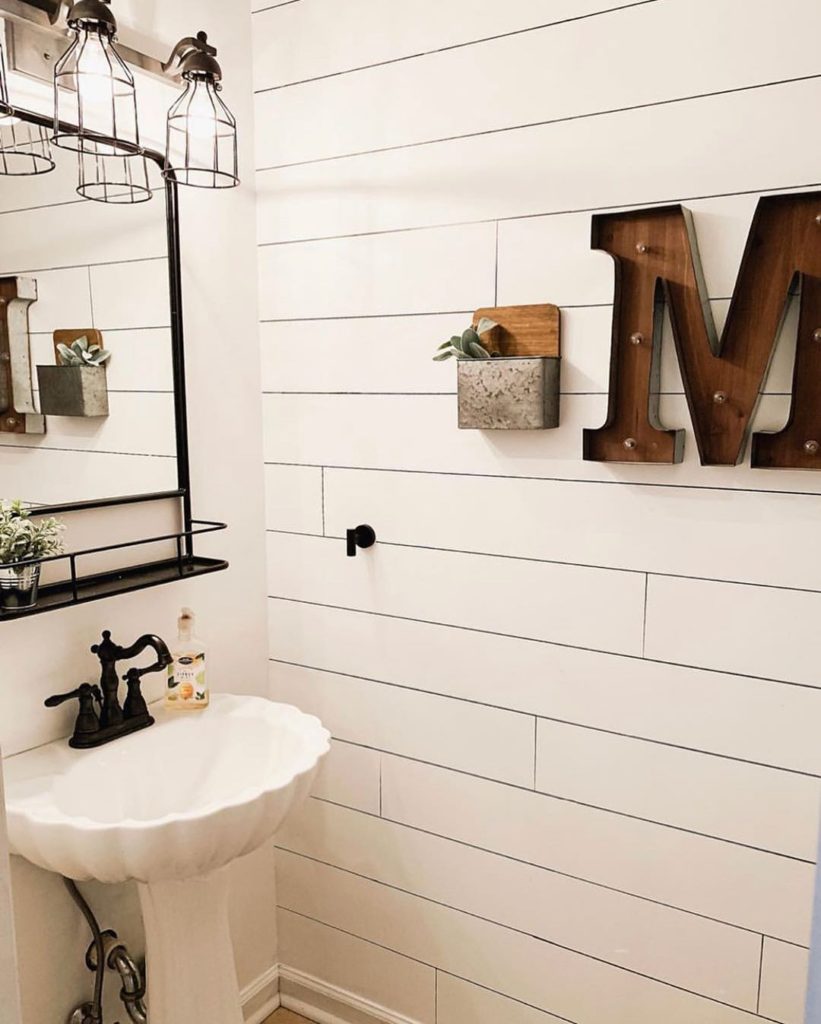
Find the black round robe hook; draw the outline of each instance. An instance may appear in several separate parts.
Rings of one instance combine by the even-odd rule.
[[[347,530],[346,538],[347,540],[347,553],[348,557],[354,557],[357,552],[357,547],[364,549],[371,547],[376,541],[376,534],[373,528],[366,524],[361,524],[355,528]]]

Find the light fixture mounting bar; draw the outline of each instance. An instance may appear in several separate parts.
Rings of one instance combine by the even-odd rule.
[[[9,70],[52,84],[55,61],[65,49],[71,37],[66,20],[66,15],[69,5],[62,0],[0,0],[0,18],[5,19],[6,29],[5,36]],[[129,45],[120,36],[117,43],[117,50],[125,61],[132,66],[168,82],[170,75],[163,71],[163,62]],[[166,52],[171,48],[163,46]],[[180,76],[173,76],[178,82]]]

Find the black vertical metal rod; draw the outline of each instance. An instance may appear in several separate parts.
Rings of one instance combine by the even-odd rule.
[[[166,199],[172,354],[172,358],[175,380],[175,424],[176,428],[178,485],[183,492],[182,501],[185,532],[191,530],[192,514],[185,361],[184,343],[181,250],[179,226],[179,199],[177,182],[171,178],[166,178]],[[190,557],[193,553],[192,537],[188,534],[185,539],[186,554]]]

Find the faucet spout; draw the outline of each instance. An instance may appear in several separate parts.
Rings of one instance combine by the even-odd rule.
[[[158,636],[151,634],[144,634],[128,648],[119,648],[120,653],[117,660],[130,660],[138,656],[149,647],[153,649],[157,656],[157,661],[150,666],[137,670],[130,670],[138,673],[140,677],[145,674],[161,670],[171,664],[173,659],[165,642]]]

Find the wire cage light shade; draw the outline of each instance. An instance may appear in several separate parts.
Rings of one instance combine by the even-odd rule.
[[[79,175],[78,194],[87,199],[100,202],[116,204],[134,204],[148,201],[154,196],[149,181],[146,157],[140,155],[106,154],[81,151],[78,155]]]
[[[8,84],[4,51],[0,46],[0,175],[11,176],[22,176],[46,173],[54,169],[55,163],[52,157],[49,135],[44,127],[20,120],[14,113],[9,101]]]
[[[187,86],[185,91],[169,110],[167,122],[166,167],[163,173],[181,184],[211,189],[235,187],[239,182],[236,120],[219,95],[221,85],[207,74],[186,73]]]
[[[107,5],[110,0],[80,0],[69,11],[68,23],[74,34],[74,39],[55,67],[54,78],[54,106],[55,112],[54,143],[61,147],[95,155],[133,154],[139,150],[139,130],[134,77],[115,47],[116,22]]]

